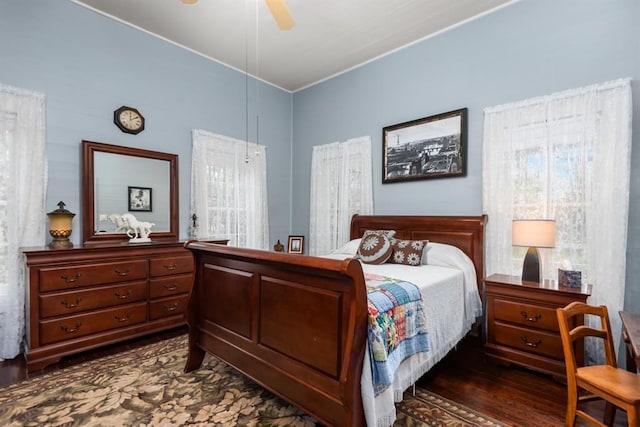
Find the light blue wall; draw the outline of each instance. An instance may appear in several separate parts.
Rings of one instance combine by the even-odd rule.
[[[191,144],[191,129],[201,129],[241,139],[245,139],[245,78],[243,74],[65,0],[1,0],[0,9],[0,83],[41,92],[46,94],[48,175],[47,209],[52,211],[59,200],[64,200],[70,210],[76,213],[72,240],[77,244],[81,238],[80,146],[83,139],[179,154],[180,236],[186,238],[189,219]],[[267,147],[271,240],[289,235],[290,212],[291,93],[261,83],[259,88],[260,116],[260,143]],[[113,111],[124,104],[141,110],[146,119],[146,129],[138,135],[123,134],[113,123]],[[250,115],[255,115],[255,81],[249,83]],[[250,139],[255,141],[255,125],[250,126]]]
[[[638,138],[640,125],[640,0],[523,0],[318,85],[294,94],[293,105],[293,233],[308,234],[309,214],[309,175],[312,146],[370,134],[373,142],[374,208],[376,214],[482,214],[482,142],[483,108],[623,77],[633,77],[634,125],[628,254],[626,306],[640,312],[640,151]],[[468,137],[468,173],[466,177],[387,184],[382,185],[382,127],[456,109],[469,108]]]

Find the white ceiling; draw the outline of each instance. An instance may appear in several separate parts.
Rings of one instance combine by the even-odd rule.
[[[518,0],[286,0],[296,25],[290,31],[279,31],[264,0],[200,0],[191,6],[178,0],[72,0],[73,2],[157,36],[209,58],[255,76],[285,90],[296,91],[322,81],[386,54]]]

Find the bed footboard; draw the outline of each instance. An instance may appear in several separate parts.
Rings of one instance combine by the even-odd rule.
[[[366,288],[360,262],[350,259],[341,261],[309,256],[277,253],[189,241],[185,246],[194,254],[196,266],[194,284],[187,311],[189,330],[189,352],[185,372],[199,368],[206,352],[218,357],[264,387],[327,425],[338,426],[365,425],[362,404],[360,382],[367,332],[367,311]]]

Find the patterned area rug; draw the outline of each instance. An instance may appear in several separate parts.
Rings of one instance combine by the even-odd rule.
[[[246,378],[212,356],[207,355],[201,368],[187,374],[183,373],[186,356],[186,335],[32,378],[0,389],[0,426],[134,426],[318,426],[317,422]],[[398,419],[394,426],[475,426],[500,427],[504,425],[460,405],[418,388],[415,396],[407,394],[403,402],[398,404]]]

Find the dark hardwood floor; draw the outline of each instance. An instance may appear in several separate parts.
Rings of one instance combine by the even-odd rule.
[[[456,351],[452,352],[429,372],[418,381],[417,385],[510,425],[528,427],[563,426],[566,407],[566,385],[555,380],[550,376],[512,365],[504,366],[484,357],[480,337],[468,336],[458,346]],[[604,402],[596,401],[583,406],[591,414],[602,420]],[[626,426],[626,413],[618,409],[614,426]],[[579,420],[576,425],[581,426],[590,425]]]
[[[484,358],[480,338],[471,336],[461,342],[456,350],[447,356],[418,382],[417,386],[428,390],[513,426],[532,427],[560,426],[564,424],[566,397],[565,386],[548,376],[514,366],[506,367]],[[84,362],[108,355],[138,347],[185,333],[187,328],[180,328],[139,339],[64,358],[58,363],[51,365],[40,371],[27,375],[23,358],[19,357],[13,360],[0,362],[0,387],[5,385]],[[589,411],[601,418],[603,406],[599,401],[590,404]],[[620,409],[617,413],[615,426],[626,426],[626,415]],[[587,424],[577,423],[580,427]]]

